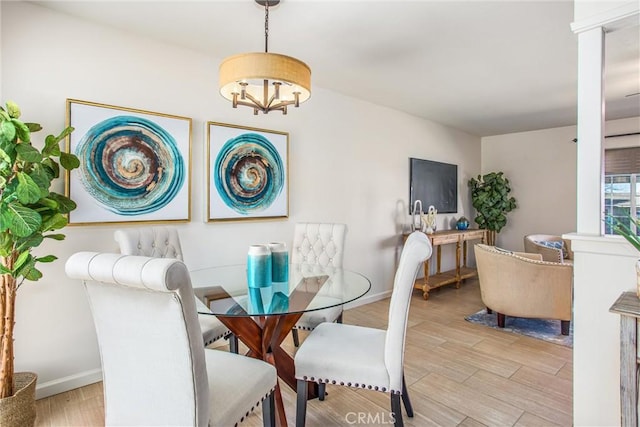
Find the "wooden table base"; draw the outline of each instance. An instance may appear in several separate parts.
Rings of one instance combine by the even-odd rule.
[[[241,316],[227,316],[217,315],[218,319],[242,341],[249,349],[246,355],[252,357],[266,361],[276,367],[278,376],[283,381],[292,389],[296,391],[295,367],[293,358],[282,348],[281,344],[301,316],[300,313],[281,315],[247,317]],[[280,389],[278,382],[275,392],[276,412],[276,424],[283,427],[287,427],[286,415]],[[308,400],[318,396],[318,385],[314,383],[308,387]]]

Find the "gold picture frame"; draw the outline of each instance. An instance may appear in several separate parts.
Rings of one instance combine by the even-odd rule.
[[[289,134],[285,132],[220,123],[210,121],[206,123],[207,145],[207,222],[270,219],[286,219],[289,214]]]
[[[188,222],[191,218],[191,149],[192,118],[72,99],[67,99],[67,125],[76,128],[66,140],[66,150],[77,155],[80,160],[80,168],[67,172],[65,194],[77,203],[77,208],[69,214],[69,225],[90,225],[148,222],[158,223],[173,222]]]

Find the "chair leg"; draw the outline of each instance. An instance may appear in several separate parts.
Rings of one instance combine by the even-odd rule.
[[[338,317],[337,316],[336,322],[339,323],[343,323],[343,313],[342,311]]]
[[[276,427],[275,420],[275,393],[271,392],[266,400],[262,402],[262,406],[263,424],[264,427]]]
[[[305,425],[307,401],[308,385],[306,381],[297,379],[297,395],[296,418],[296,427],[304,427]]]
[[[403,427],[403,421],[402,414],[401,405],[400,401],[401,399],[400,395],[395,393],[391,393],[391,407],[394,423],[394,427]]]
[[[406,388],[406,383],[405,378],[403,373],[403,375],[402,398],[403,403],[408,417],[413,417],[414,415],[407,387]]]
[[[292,334],[294,345],[295,347],[299,347],[299,337],[297,328],[294,327],[292,330]]]
[[[504,328],[505,326],[505,315],[500,313],[497,313],[497,323],[500,328]]]
[[[319,383],[318,386],[318,397],[320,401],[324,401],[326,392],[326,383]]]
[[[561,323],[561,334],[564,335],[569,335],[570,329],[570,321],[566,321],[562,320]]]
[[[238,346],[238,339],[236,335],[232,334],[229,335],[229,340],[230,352],[237,354],[238,354],[239,349]]]

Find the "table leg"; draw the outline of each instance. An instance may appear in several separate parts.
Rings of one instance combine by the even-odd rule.
[[[467,240],[464,240],[463,243],[463,267],[467,268]]]
[[[461,284],[461,276],[460,259],[461,245],[459,239],[456,243],[456,289],[459,289]]]
[[[296,390],[295,367],[294,360],[281,346],[282,341],[284,340],[300,317],[301,313],[284,315],[266,316],[258,317],[258,323],[250,317],[217,316],[219,320],[233,332],[249,349],[247,356],[263,360],[275,366],[280,380],[285,382],[291,389]],[[275,388],[276,421],[279,426],[287,427],[286,416],[279,381]],[[308,389],[307,399],[318,397],[318,384],[312,383]]]
[[[424,271],[423,286],[422,291],[423,289],[423,299],[426,300],[429,298],[429,283],[428,285],[430,270],[430,261],[431,260],[427,259],[424,264]]]

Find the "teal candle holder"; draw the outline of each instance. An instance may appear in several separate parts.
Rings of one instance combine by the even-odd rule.
[[[265,245],[252,245],[249,249],[247,257],[247,283],[249,288],[259,288],[270,287],[272,284],[272,261],[270,249]]]

